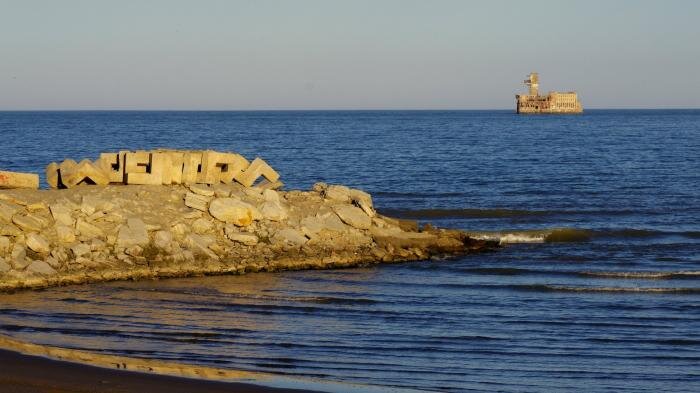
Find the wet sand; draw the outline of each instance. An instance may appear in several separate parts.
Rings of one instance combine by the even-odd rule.
[[[113,393],[134,392],[163,393],[217,393],[222,392],[279,393],[299,393],[307,390],[272,388],[250,384],[218,382],[117,370],[89,366],[68,362],[52,360],[44,357],[24,355],[16,352],[0,350],[0,390],[4,393],[71,393],[96,392]]]

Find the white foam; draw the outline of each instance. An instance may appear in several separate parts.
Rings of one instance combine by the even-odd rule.
[[[544,232],[534,232],[532,233],[520,232],[490,233],[483,232],[479,233],[469,233],[469,236],[481,240],[494,240],[499,242],[499,244],[510,244],[533,243],[544,243],[548,233]]]

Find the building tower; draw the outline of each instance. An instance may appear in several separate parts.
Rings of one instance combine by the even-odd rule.
[[[537,96],[538,94],[538,86],[539,88],[538,80],[538,73],[529,73],[528,80],[527,78],[524,82],[529,88],[529,95],[532,96]]]

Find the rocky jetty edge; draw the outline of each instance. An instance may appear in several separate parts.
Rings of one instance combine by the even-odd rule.
[[[258,164],[255,171],[248,171],[258,160],[240,165],[237,172],[231,174],[232,166],[206,163],[206,152],[168,152],[141,153],[139,159],[146,165],[132,166],[140,175],[135,182],[129,182],[129,154],[121,152],[110,162],[49,164],[46,178],[54,189],[17,188],[0,190],[0,291],[5,291],[118,280],[150,279],[204,275],[241,274],[248,272],[338,268],[418,260],[491,250],[498,247],[497,242],[473,239],[462,231],[420,226],[416,221],[402,220],[377,214],[369,193],[340,185],[315,184],[310,191],[282,191],[278,176],[266,163]],[[154,181],[155,173],[183,171],[183,161],[165,159],[166,170],[154,166],[154,154],[199,155],[199,164],[193,161],[191,183],[183,184],[184,175],[177,180],[174,174],[161,175]],[[69,168],[70,181],[62,180],[60,167]],[[110,180],[98,186],[100,173]],[[253,185],[259,175],[267,179]],[[115,175],[123,176],[124,182],[115,181]]]

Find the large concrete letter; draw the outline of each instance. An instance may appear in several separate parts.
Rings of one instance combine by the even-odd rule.
[[[279,178],[279,174],[263,160],[257,157],[246,170],[235,176],[234,179],[246,187],[251,187],[257,179],[261,175],[271,182],[276,182]]]
[[[128,151],[121,151],[117,153],[101,153],[99,160],[95,163],[99,163],[103,170],[107,172],[111,183],[125,183],[125,156]]]
[[[59,166],[56,162],[51,162],[46,168],[46,180],[48,184],[51,188],[59,188]]]
[[[109,184],[109,176],[102,169],[95,165],[89,160],[85,159],[76,165],[69,165],[65,167],[65,170],[61,168],[61,181],[63,185],[69,188],[82,184],[105,185]]]
[[[197,182],[198,174],[200,171],[202,160],[202,152],[191,151],[184,154],[183,161],[182,184],[193,184]]]
[[[202,155],[201,172],[197,183],[215,184],[221,182],[228,183],[232,181],[235,176],[248,167],[248,161],[240,155],[231,153],[223,153],[207,150]]]
[[[151,155],[149,152],[141,151],[136,152],[130,152],[126,153],[125,162],[125,168],[126,184],[143,184],[158,185],[162,184],[162,177],[157,177],[148,172],[152,169]]]

